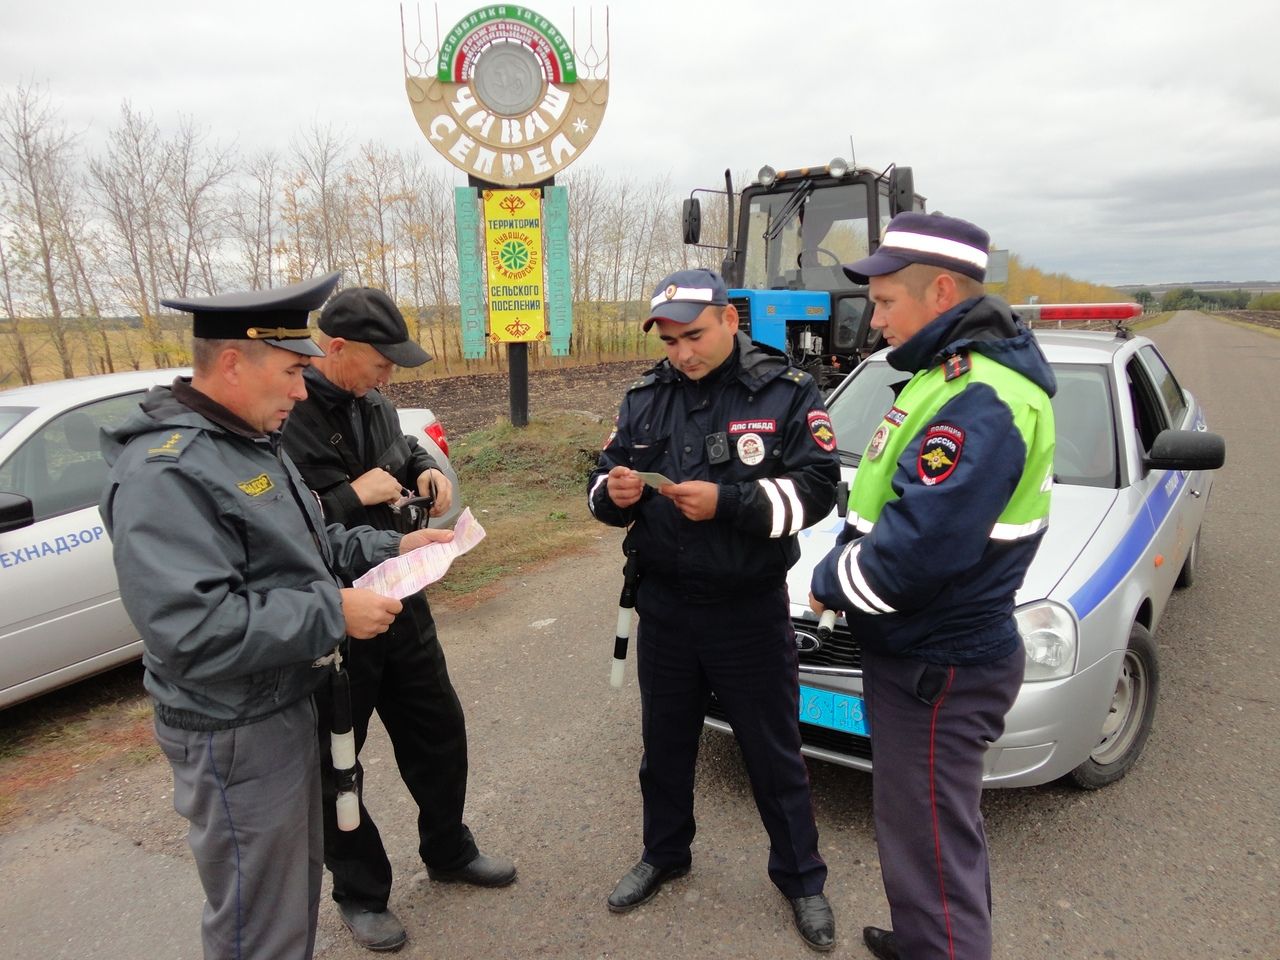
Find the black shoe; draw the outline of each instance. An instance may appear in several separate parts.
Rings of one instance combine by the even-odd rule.
[[[804,897],[790,898],[796,929],[809,947],[820,952],[831,951],[835,945],[835,921],[829,901],[822,893]]]
[[[617,884],[607,900],[609,910],[616,913],[626,912],[647,902],[655,896],[665,881],[686,875],[690,869],[688,865],[666,868],[656,867],[642,860],[635,864]]]
[[[863,941],[872,954],[879,960],[901,960],[896,944],[896,939],[892,931],[870,926],[863,928]]]
[[[397,951],[407,941],[407,935],[405,929],[393,912],[388,909],[376,912],[350,903],[339,903],[338,907],[342,921],[350,930],[356,943],[372,951]]]
[[[509,858],[478,853],[474,859],[459,869],[446,871],[434,869],[428,866],[427,872],[430,879],[439,882],[459,882],[484,887],[503,887],[516,881],[516,867]]]

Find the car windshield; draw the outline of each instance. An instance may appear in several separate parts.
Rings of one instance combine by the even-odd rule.
[[[33,408],[25,407],[0,407],[0,437],[2,437],[16,424],[27,415],[32,412]]]
[[[1052,364],[1058,383],[1058,390],[1052,400],[1057,433],[1055,456],[1055,481],[1059,483],[1114,488],[1117,483],[1114,413],[1105,368],[1101,366],[1072,364]],[[863,364],[830,401],[829,410],[838,442],[842,462],[851,465],[858,463],[873,433],[910,377],[881,359]]]

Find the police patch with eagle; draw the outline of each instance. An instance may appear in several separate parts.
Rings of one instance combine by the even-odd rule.
[[[953,425],[944,423],[930,425],[921,442],[917,460],[918,475],[925,486],[934,486],[946,480],[956,468],[962,452],[965,435],[963,430]]]

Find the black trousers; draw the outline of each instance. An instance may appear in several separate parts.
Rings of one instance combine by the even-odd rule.
[[[689,864],[696,826],[694,816],[694,779],[698,746],[709,696],[713,692],[725,710],[742,751],[757,808],[770,839],[769,876],[786,897],[815,895],[823,890],[827,869],[817,850],[818,836],[798,725],[798,660],[784,586],[713,603],[691,603],[681,596],[678,586],[647,579],[641,584],[636,604],[640,616],[637,649],[644,754],[639,774],[644,810],[644,861],[662,868]]]
[[[354,734],[357,752],[363,747],[372,713],[376,710],[391,740],[399,774],[418,806],[419,854],[425,865],[440,870],[458,869],[476,857],[477,847],[463,819],[468,763],[464,713],[450,678],[426,598],[419,595],[406,599],[404,609],[387,632],[370,640],[351,639],[344,664],[350,675]],[[333,875],[333,899],[378,911],[386,908],[392,884],[392,870],[377,827],[364,804],[362,768],[357,760],[360,793],[360,826],[351,832],[338,830],[335,807],[336,781],[329,750],[331,706],[328,684],[317,694],[324,817],[324,862]]]
[[[941,666],[864,651],[864,683],[875,763],[873,775],[873,810],[882,874],[899,951],[905,960],[991,960],[991,894],[986,840],[980,806],[986,748],[1003,733],[1005,716],[1021,687],[1026,655],[1020,644],[1013,654],[987,665]]]

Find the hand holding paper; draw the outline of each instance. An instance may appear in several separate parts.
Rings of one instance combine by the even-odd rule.
[[[384,562],[354,581],[353,587],[369,589],[383,596],[402,599],[421,590],[428,585],[442,578],[455,558],[467,552],[485,537],[484,529],[466,507],[459,517],[454,529],[454,538],[448,542],[430,544]]]

